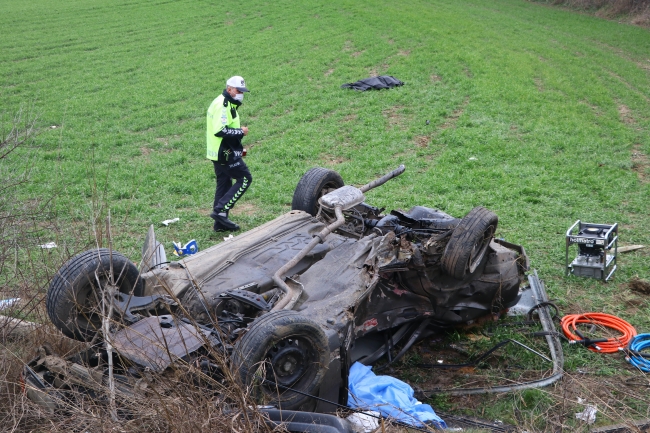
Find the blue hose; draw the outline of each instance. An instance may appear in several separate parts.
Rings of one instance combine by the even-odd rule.
[[[650,348],[650,333],[644,333],[633,337],[628,346],[629,351],[627,359],[632,365],[644,372],[650,372],[650,354],[642,354],[641,351],[647,348]]]

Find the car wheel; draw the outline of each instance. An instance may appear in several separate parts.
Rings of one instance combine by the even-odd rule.
[[[464,217],[453,231],[442,257],[441,264],[443,271],[457,279],[464,279],[466,275],[473,273],[483,260],[498,223],[498,216],[487,209],[479,206],[474,208]]]
[[[292,203],[292,210],[301,210],[310,213],[313,217],[318,213],[319,207],[318,201],[320,197],[345,185],[339,173],[331,170],[319,167],[315,167],[307,171],[302,177],[298,183],[294,192]]]
[[[233,368],[238,370],[238,374],[245,386],[253,384],[257,385],[258,394],[268,403],[286,410],[309,410],[315,401],[308,395],[314,395],[319,389],[329,362],[328,338],[318,324],[295,311],[289,310],[283,310],[266,314],[250,324],[248,331],[235,345],[231,359]]]
[[[142,296],[144,289],[143,281],[139,277],[139,272],[137,268],[128,258],[117,252],[102,248],[84,252],[74,257],[64,264],[53,278],[48,290],[46,300],[47,311],[52,323],[68,337],[82,341],[87,341],[93,338],[101,326],[102,321],[101,312],[101,288],[111,281],[110,268],[112,258],[113,274],[114,280],[120,292],[137,296]]]

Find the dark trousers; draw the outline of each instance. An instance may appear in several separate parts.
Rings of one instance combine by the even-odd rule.
[[[223,212],[228,213],[239,199],[246,191],[252,182],[252,177],[248,168],[242,159],[230,164],[221,164],[213,160],[214,169],[216,177],[216,188],[213,205],[214,212],[218,213]]]

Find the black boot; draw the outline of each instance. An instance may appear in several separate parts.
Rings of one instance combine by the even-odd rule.
[[[217,226],[223,230],[228,231],[240,231],[240,226],[228,219],[227,214],[224,213],[220,214],[213,212],[209,216],[215,220],[214,228],[216,232],[221,230],[217,230]]]

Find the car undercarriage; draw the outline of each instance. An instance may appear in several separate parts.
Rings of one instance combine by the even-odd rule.
[[[220,381],[228,368],[243,384],[256,386],[259,401],[286,410],[331,412],[347,401],[347,371],[355,361],[371,366],[383,358],[384,365],[397,361],[419,340],[442,330],[465,326],[498,316],[517,302],[529,263],[524,248],[494,237],[499,218],[479,205],[460,220],[432,207],[416,206],[407,211],[395,210],[388,213],[365,202],[365,193],[404,172],[404,166],[360,188],[345,184],[338,173],[320,167],[309,170],[297,184],[290,212],[231,239],[177,261],[168,261],[163,246],[156,240],[152,225],[146,238],[139,270],[126,256],[108,249],[89,250],[70,259],[53,278],[47,296],[47,309],[51,320],[67,337],[88,342],[86,350],[64,360],[43,348],[23,372],[30,397],[47,407],[56,407],[58,397],[68,389],[104,383],[108,363],[122,393],[147,392],[140,384],[148,374],[162,374],[179,361],[195,367],[198,373]]]

